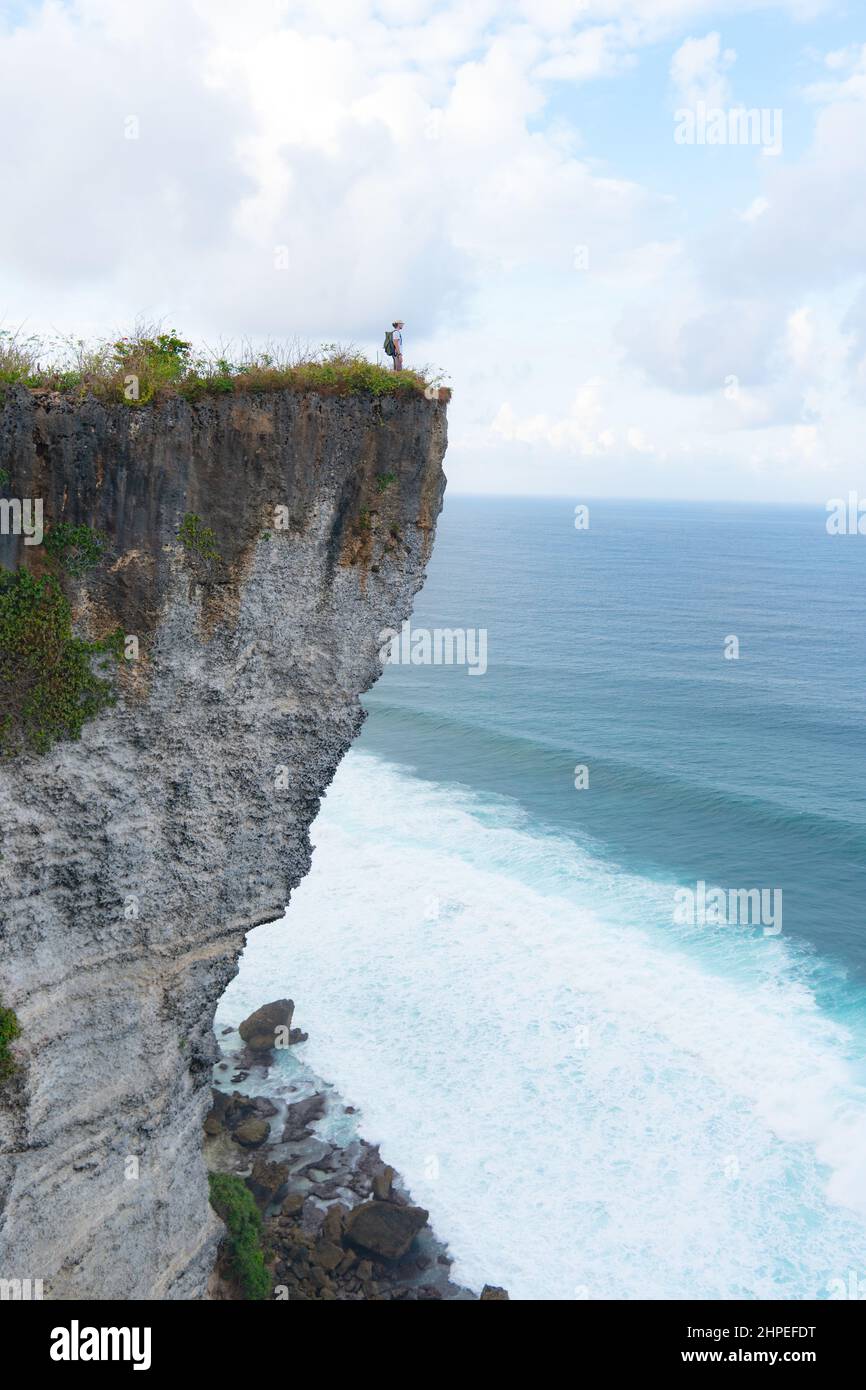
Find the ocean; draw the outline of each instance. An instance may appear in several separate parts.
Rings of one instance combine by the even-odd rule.
[[[217,1014],[219,1026],[284,993],[294,997],[306,1060],[361,1111],[361,1130],[401,1173],[455,1257],[454,1277],[474,1287],[496,1282],[520,1299],[866,1298],[866,538],[828,535],[823,508],[590,500],[588,527],[576,527],[574,500],[447,497],[426,585],[415,603],[412,632],[465,629],[486,634],[486,666],[390,664],[365,700],[369,715],[360,740],[340,768],[312,831],[315,859],[283,922],[256,929]],[[753,888],[766,892],[758,920],[683,913],[682,902],[701,902],[701,884],[732,905]]]

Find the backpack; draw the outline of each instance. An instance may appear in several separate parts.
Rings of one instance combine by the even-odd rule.
[[[393,331],[386,331],[384,342],[384,350],[387,356],[393,357],[396,355],[396,351],[393,339]]]

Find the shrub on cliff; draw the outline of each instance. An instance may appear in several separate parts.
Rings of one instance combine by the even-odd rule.
[[[13,1010],[0,1005],[0,1081],[6,1079],[12,1071],[14,1064],[9,1049],[12,1042],[20,1036],[21,1030],[19,1022]]]
[[[209,1176],[210,1198],[212,1205],[227,1227],[229,1235],[229,1254],[232,1272],[247,1299],[254,1300],[269,1299],[271,1291],[271,1279],[265,1266],[262,1242],[262,1220],[253,1196],[241,1178],[232,1174],[211,1172]]]
[[[23,384],[29,386],[39,385],[39,357],[42,344],[34,335],[23,337],[5,330],[0,330],[0,387],[9,384]]]
[[[215,534],[212,528],[205,526],[199,516],[194,513],[186,513],[179,529],[178,537],[185,549],[192,552],[204,560],[219,560],[220,556],[216,548]]]
[[[172,330],[167,333],[151,334],[140,332],[114,342],[110,350],[106,384],[110,393],[131,403],[143,404],[179,385],[189,371],[192,345]]]
[[[14,572],[0,571],[0,757],[28,750],[44,754],[59,738],[77,739],[85,722],[114,702],[111,682],[93,673],[93,658],[115,651],[116,634],[100,643],[89,643],[72,635],[70,605],[53,576],[37,579],[24,569]]]
[[[66,522],[61,522],[50,527],[45,536],[45,549],[67,573],[74,577],[80,577],[96,566],[104,556],[106,537],[85,524],[76,525]]]

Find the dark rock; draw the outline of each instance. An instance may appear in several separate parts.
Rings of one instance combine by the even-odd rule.
[[[226,1127],[233,1131],[242,1121],[251,1118],[256,1118],[255,1108],[250,1098],[243,1095],[239,1092],[234,1092],[230,1097],[224,1097],[225,1103],[222,1108],[222,1118]]]
[[[257,1147],[263,1144],[268,1138],[270,1127],[265,1120],[258,1118],[244,1119],[234,1130],[233,1139],[244,1147]]]
[[[231,1098],[224,1092],[212,1086],[211,1093],[212,1111],[217,1113],[221,1117],[224,1115],[230,1104]]]
[[[307,1041],[309,1036],[308,1034],[300,1029],[291,1029],[288,1038],[289,1045],[295,1045]]]
[[[316,1183],[312,1184],[309,1190],[311,1194],[316,1196],[324,1201],[330,1201],[339,1195],[338,1190],[338,1184],[333,1182],[327,1183]]]
[[[248,1120],[264,1120],[278,1113],[277,1107],[266,1097],[253,1097],[245,1096],[236,1091],[230,1096],[221,1095],[217,1092],[213,1092],[214,1097],[220,1095],[220,1102],[215,1102],[212,1113],[216,1113],[229,1130],[236,1131],[240,1125]]]
[[[393,1168],[389,1166],[385,1166],[381,1171],[373,1176],[372,1183],[372,1189],[375,1197],[383,1201],[389,1198],[395,1174]]]
[[[265,1005],[258,1009],[241,1023],[238,1030],[242,1039],[252,1052],[270,1052],[280,1038],[277,1034],[278,1029],[290,1030],[294,1006],[293,1001],[285,998]]]
[[[251,1175],[246,1181],[259,1207],[265,1207],[273,1201],[287,1181],[290,1168],[287,1163],[270,1161],[259,1154],[254,1161]]]
[[[337,1203],[329,1209],[323,1224],[323,1230],[328,1239],[338,1244],[342,1238],[346,1219],[348,1215],[348,1209]]]
[[[283,1142],[296,1142],[308,1136],[311,1131],[311,1126],[324,1114],[325,1104],[325,1099],[323,1095],[318,1094],[304,1100],[296,1102],[288,1106],[286,1122],[283,1133]]]
[[[480,1301],[510,1301],[507,1291],[503,1287],[495,1286],[485,1285],[480,1296]]]
[[[321,1228],[327,1214],[326,1210],[311,1198],[307,1197],[304,1202],[302,1210],[302,1228],[305,1233],[316,1234]]]
[[[360,1155],[358,1163],[358,1169],[371,1179],[383,1166],[379,1150],[377,1145],[371,1145],[368,1141],[361,1139],[360,1144]]]
[[[405,1206],[399,1207],[387,1202],[375,1200],[353,1208],[346,1221],[346,1237],[355,1245],[386,1259],[399,1259],[409,1248],[415,1236],[427,1222],[429,1213],[421,1207]]]
[[[314,1251],[314,1257],[317,1264],[324,1270],[329,1273],[336,1269],[343,1259],[345,1253],[342,1248],[326,1238],[318,1242]]]

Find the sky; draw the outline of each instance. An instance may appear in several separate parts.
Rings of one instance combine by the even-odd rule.
[[[146,7],[115,0],[0,0],[0,187],[0,327],[27,334],[87,337],[126,332],[139,320],[158,321],[209,347],[277,339],[352,344],[375,356],[392,319],[403,318],[406,365],[440,369],[453,389],[446,470],[455,492],[820,502],[866,488],[866,7],[858,0],[473,0],[458,4],[414,0],[148,0]]]

